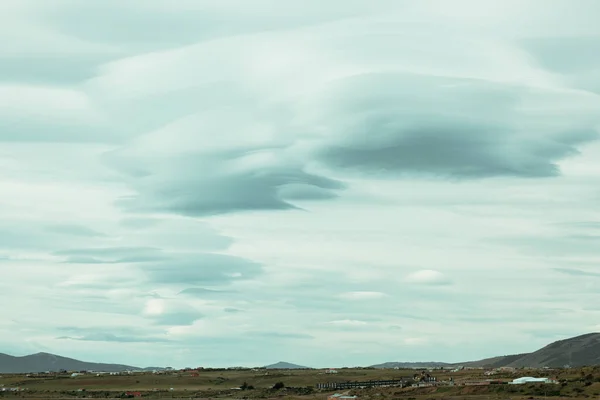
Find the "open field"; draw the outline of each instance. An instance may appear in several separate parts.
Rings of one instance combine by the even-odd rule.
[[[88,374],[71,378],[69,374],[52,376],[3,375],[0,379],[1,388],[20,387],[20,392],[0,392],[0,398],[48,399],[67,398],[71,399],[96,397],[105,398],[118,398],[126,392],[141,392],[144,398],[261,399],[273,399],[326,400],[327,396],[338,391],[315,389],[316,383],[380,380],[394,380],[413,377],[417,370],[340,369],[337,374],[327,374],[322,370],[261,370],[220,370],[176,371],[163,374],[137,373],[121,376]],[[591,368],[551,370],[519,370],[486,376],[484,370],[475,369],[458,371],[435,370],[428,372],[437,379],[437,386],[425,387],[388,387],[350,390],[362,400],[449,400],[538,399],[551,397],[555,399],[579,399],[600,398],[600,367]],[[559,379],[559,384],[534,384],[518,385],[496,384],[471,386],[476,383],[482,384],[487,378],[505,382],[521,376],[550,377]],[[276,391],[271,388],[278,382],[283,382],[287,388]],[[245,383],[254,388],[249,390],[238,390]]]

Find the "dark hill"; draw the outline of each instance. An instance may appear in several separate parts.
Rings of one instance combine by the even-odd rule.
[[[550,344],[537,351],[523,356],[507,364],[510,367],[563,367],[567,365],[573,367],[600,365],[600,333],[591,333],[572,338],[558,341]]]
[[[308,369],[310,368],[294,364],[281,361],[280,362],[270,365],[264,367],[267,369]]]
[[[520,354],[500,356],[481,360],[468,362],[459,365],[467,367],[471,367],[478,368],[482,367],[487,368],[498,368],[507,366],[512,363],[521,358],[530,354],[531,353],[524,353]]]
[[[16,357],[0,353],[0,373],[22,373],[67,370],[68,371],[82,371],[87,370],[107,372],[117,372],[138,369],[132,366],[113,364],[90,363],[46,353],[41,353],[20,357]]]
[[[416,363],[394,362],[386,363],[372,366],[376,368],[392,368],[396,367],[405,368],[413,368],[438,367],[451,368],[459,366],[492,368],[511,367],[517,368],[522,367],[540,368],[547,367],[563,367],[565,366],[576,367],[600,365],[600,333],[591,333],[575,337],[554,342],[534,352],[521,354],[501,356],[475,361],[452,364],[448,364],[436,362],[422,362]]]

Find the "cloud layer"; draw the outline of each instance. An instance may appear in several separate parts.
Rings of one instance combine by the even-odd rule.
[[[600,45],[599,3],[582,0],[576,10],[568,1],[509,0],[486,3],[471,0],[379,1],[307,1],[291,6],[274,0],[149,2],[81,2],[62,0],[46,4],[27,0],[2,2],[0,46],[0,194],[0,267],[4,271],[0,289],[13,305],[0,323],[0,352],[20,354],[43,351],[101,361],[143,365],[188,365],[201,353],[207,365],[268,364],[278,358],[314,366],[375,363],[392,359],[457,361],[493,355],[486,344],[493,339],[502,353],[528,351],[561,336],[586,332],[600,325],[597,290],[598,194],[594,184],[600,170],[600,59],[593,50]]]

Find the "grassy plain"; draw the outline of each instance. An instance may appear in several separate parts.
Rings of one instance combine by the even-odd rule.
[[[14,392],[0,392],[0,398],[43,399],[118,398],[128,391],[139,391],[148,399],[171,398],[223,399],[266,399],[325,400],[334,390],[319,390],[315,388],[316,383],[399,379],[413,376],[417,370],[340,369],[338,374],[326,374],[321,370],[200,370],[195,377],[193,372],[174,372],[161,375],[142,373],[118,376],[89,374],[72,378],[68,375],[47,377],[16,375],[3,375],[0,379],[0,387],[20,387],[24,391]],[[357,389],[349,392],[358,396],[360,400],[489,400],[576,399],[600,399],[600,367],[579,369],[549,370],[521,370],[489,376],[484,375],[484,370],[466,370],[455,372],[436,370],[429,373],[440,382],[452,380],[456,383],[452,386]],[[511,380],[523,376],[546,376],[560,379],[560,384],[499,385],[471,386],[462,385],[467,382],[479,382],[489,379]],[[287,388],[280,390],[271,389],[278,382],[283,382]],[[245,383],[252,386],[251,390],[238,390]]]

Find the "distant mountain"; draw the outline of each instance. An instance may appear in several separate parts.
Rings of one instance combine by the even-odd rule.
[[[400,362],[390,362],[371,366],[375,368],[425,368],[429,367],[434,368],[452,368],[460,366],[493,368],[510,367],[516,368],[525,367],[535,368],[552,367],[562,367],[566,366],[577,367],[585,366],[600,365],[600,333],[590,333],[583,335],[554,342],[534,352],[521,354],[501,356],[475,361],[454,364],[439,362],[416,362],[412,363]]]
[[[20,357],[16,357],[0,353],[0,373],[22,373],[67,370],[68,371],[80,371],[87,370],[107,372],[119,372],[129,370],[135,370],[139,368],[125,365],[95,363],[85,362],[73,359],[46,353],[41,353]]]
[[[302,366],[294,364],[281,361],[280,362],[270,365],[264,367],[267,369],[311,369],[308,367]]]
[[[534,352],[522,354],[501,356],[475,361],[460,363],[428,362],[389,362],[371,366],[375,368],[454,368],[458,366],[494,368],[507,367],[529,367],[533,368],[570,366],[575,367],[600,365],[600,333],[590,333],[583,335],[554,342]],[[39,353],[22,357],[16,357],[0,353],[0,373],[22,373],[67,370],[72,371],[88,371],[117,372],[142,369],[127,365],[94,363],[81,361],[46,353]],[[265,369],[309,369],[311,368],[285,362],[278,363],[266,366]],[[164,368],[145,368],[142,370],[159,370]]]

